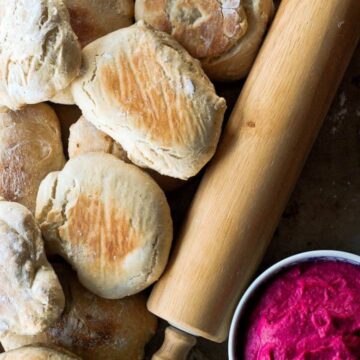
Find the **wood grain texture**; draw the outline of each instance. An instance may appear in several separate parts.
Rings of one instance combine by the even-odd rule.
[[[226,340],[233,310],[240,295],[261,260],[328,109],[360,35],[360,2],[356,0],[283,0],[274,23],[241,94],[226,128],[219,148],[198,189],[166,273],[155,287],[148,302],[148,307],[153,313],[186,331],[219,342]]]
[[[152,357],[152,360],[171,360],[175,359],[180,360],[186,360],[190,350],[195,345],[196,341],[194,337],[173,327],[168,327],[165,332],[165,339],[163,344],[159,351]]]

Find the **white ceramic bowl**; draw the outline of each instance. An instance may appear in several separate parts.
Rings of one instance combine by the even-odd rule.
[[[250,285],[242,297],[237,307],[232,320],[229,336],[228,348],[229,360],[239,360],[236,356],[236,343],[237,331],[241,325],[242,318],[248,306],[249,300],[252,299],[259,287],[267,282],[277,274],[283,270],[299,263],[307,262],[317,260],[334,260],[348,262],[356,265],[360,265],[360,256],[350,253],[340,251],[328,250],[320,250],[318,251],[311,251],[297,254],[284,259],[273,265],[257,277]]]

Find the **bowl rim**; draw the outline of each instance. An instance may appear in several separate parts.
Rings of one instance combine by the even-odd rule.
[[[334,260],[346,262],[356,265],[360,265],[360,256],[349,252],[334,250],[315,250],[300,253],[287,257],[275,263],[264,271],[252,281],[243,294],[237,306],[232,318],[229,335],[228,348],[228,356],[229,360],[236,360],[235,354],[235,350],[236,331],[244,310],[248,301],[259,287],[271,278],[284,269],[298,264],[316,259],[321,260]]]

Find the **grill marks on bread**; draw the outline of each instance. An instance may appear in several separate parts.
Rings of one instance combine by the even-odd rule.
[[[129,160],[140,167],[152,169],[163,175],[186,180],[197,173],[213,155],[220,135],[221,125],[226,107],[225,100],[217,96],[214,87],[202,70],[199,62],[193,58],[168,34],[157,31],[140,21],[132,26],[109,34],[91,43],[83,49],[83,62],[82,75],[75,80],[72,85],[73,96],[87,120],[118,142],[126,152]]]
[[[138,235],[132,225],[132,221],[128,218],[117,208],[115,204],[107,203],[106,205],[100,200],[96,198],[92,199],[88,196],[83,195],[79,195],[75,203],[69,210],[67,229],[69,239],[72,243],[73,248],[87,241],[90,253],[93,248],[93,258],[89,259],[96,268],[101,269],[106,263],[121,262],[122,258],[130,253],[139,245]]]
[[[104,65],[101,69],[100,76],[103,81],[103,89],[113,101],[121,106],[123,112],[135,117],[133,126],[148,134],[149,138],[155,141],[161,140],[162,146],[169,147],[173,144],[182,143],[186,138],[192,136],[189,132],[191,119],[187,117],[183,118],[179,117],[176,104],[180,107],[183,106],[191,112],[192,106],[191,102],[182,94],[176,91],[176,87],[172,83],[161,81],[166,75],[167,70],[162,67],[159,62],[153,62],[148,65],[148,56],[151,56],[149,49],[143,47],[139,53],[130,57],[124,53],[120,53],[115,64]]]
[[[99,152],[84,154],[69,160],[61,172],[49,174],[42,182],[38,192],[36,213],[48,250],[65,258],[77,272],[80,282],[91,291],[100,296],[111,299],[115,299],[137,293],[158,279],[166,265],[172,238],[172,225],[170,211],[165,196],[154,180],[133,165],[127,164],[111,155]]]

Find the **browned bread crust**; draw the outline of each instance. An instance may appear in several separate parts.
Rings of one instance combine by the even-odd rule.
[[[273,12],[273,0],[163,0],[137,0],[135,6],[135,20],[143,20],[157,29],[164,31],[170,34],[186,48],[192,56],[201,60],[205,72],[214,80],[236,80],[246,75],[252,64],[259,48],[265,31]]]
[[[60,265],[55,267],[57,273],[64,289],[66,300],[65,310],[60,320],[58,321],[45,332],[34,337],[27,337],[10,335],[0,340],[6,350],[13,349],[30,343],[39,342],[61,346],[88,360],[129,360],[138,360],[143,359],[145,345],[156,332],[157,324],[156,317],[146,310],[146,299],[143,293],[120,300],[109,300],[103,299],[89,292],[78,282],[74,273],[64,266]]]
[[[45,176],[50,172],[60,170],[63,166],[65,162],[61,140],[59,122],[55,113],[47,104],[38,104],[25,107],[17,112],[11,111],[0,113],[0,195],[7,200],[19,202],[35,213],[36,197],[40,183]]]
[[[89,43],[109,33],[124,27],[130,26],[133,22],[134,12],[134,0],[63,0],[69,12],[71,25],[82,47],[86,46]]]

